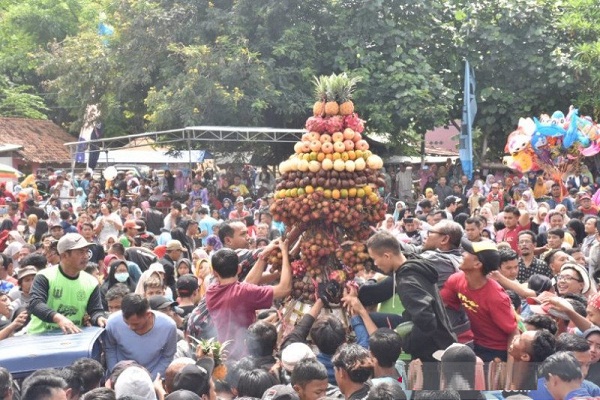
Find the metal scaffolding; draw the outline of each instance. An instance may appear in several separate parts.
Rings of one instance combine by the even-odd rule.
[[[306,130],[302,129],[255,128],[245,127],[202,126],[195,126],[178,129],[144,133],[86,141],[87,147],[85,152],[106,152],[110,150],[115,150],[138,147],[147,145],[141,141],[136,144],[137,139],[150,139],[157,145],[165,145],[179,143],[187,143],[189,165],[191,170],[193,162],[191,158],[192,143],[198,141],[219,142],[217,141],[238,142],[272,143],[276,142],[289,143],[298,141]],[[64,144],[69,148],[71,159],[75,160],[75,155],[81,142],[69,142]],[[90,144],[96,145],[98,150],[90,150]],[[72,173],[75,165],[73,160]]]

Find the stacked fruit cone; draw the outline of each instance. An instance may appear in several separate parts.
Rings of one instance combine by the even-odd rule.
[[[344,74],[334,75],[315,78],[317,100],[313,107],[313,116],[306,121],[306,132],[294,147],[295,152],[279,166],[281,175],[277,182],[275,193],[275,200],[270,209],[275,221],[282,221],[288,229],[294,228],[303,232],[300,238],[300,250],[305,273],[318,283],[330,280],[344,281],[352,278],[353,273],[365,270],[364,248],[353,257],[339,252],[340,244],[349,240],[358,242],[366,240],[371,233],[371,228],[385,218],[386,205],[378,190],[386,185],[382,172],[383,160],[369,150],[369,143],[363,138],[364,122],[355,112],[351,98],[357,79],[350,79]],[[303,276],[296,276],[295,280],[302,280]]]

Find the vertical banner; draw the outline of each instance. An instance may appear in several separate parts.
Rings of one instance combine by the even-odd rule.
[[[475,94],[476,86],[474,72],[467,61],[465,61],[464,94],[463,92],[464,99],[461,129],[459,144],[459,155],[464,174],[471,180],[473,176],[473,159],[472,136],[472,128],[474,119],[477,112],[477,106]]]

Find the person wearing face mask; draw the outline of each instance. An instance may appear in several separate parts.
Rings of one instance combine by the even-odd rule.
[[[129,274],[127,265],[124,260],[115,260],[110,263],[107,279],[104,282],[101,287],[102,302],[105,310],[108,310],[108,304],[106,300],[106,294],[111,287],[118,283],[121,283],[126,285],[132,293],[135,291],[135,284]]]

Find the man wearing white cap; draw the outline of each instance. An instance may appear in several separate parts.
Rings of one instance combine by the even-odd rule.
[[[60,264],[55,267],[46,268],[37,274],[33,283],[28,310],[32,315],[28,333],[40,333],[50,330],[59,328],[66,334],[81,332],[84,315],[88,314],[91,318],[91,323],[104,328],[106,321],[105,315],[102,305],[98,281],[84,270],[88,261],[88,246],[91,244],[80,235],[75,233],[68,233],[58,241],[57,250],[60,256]]]

